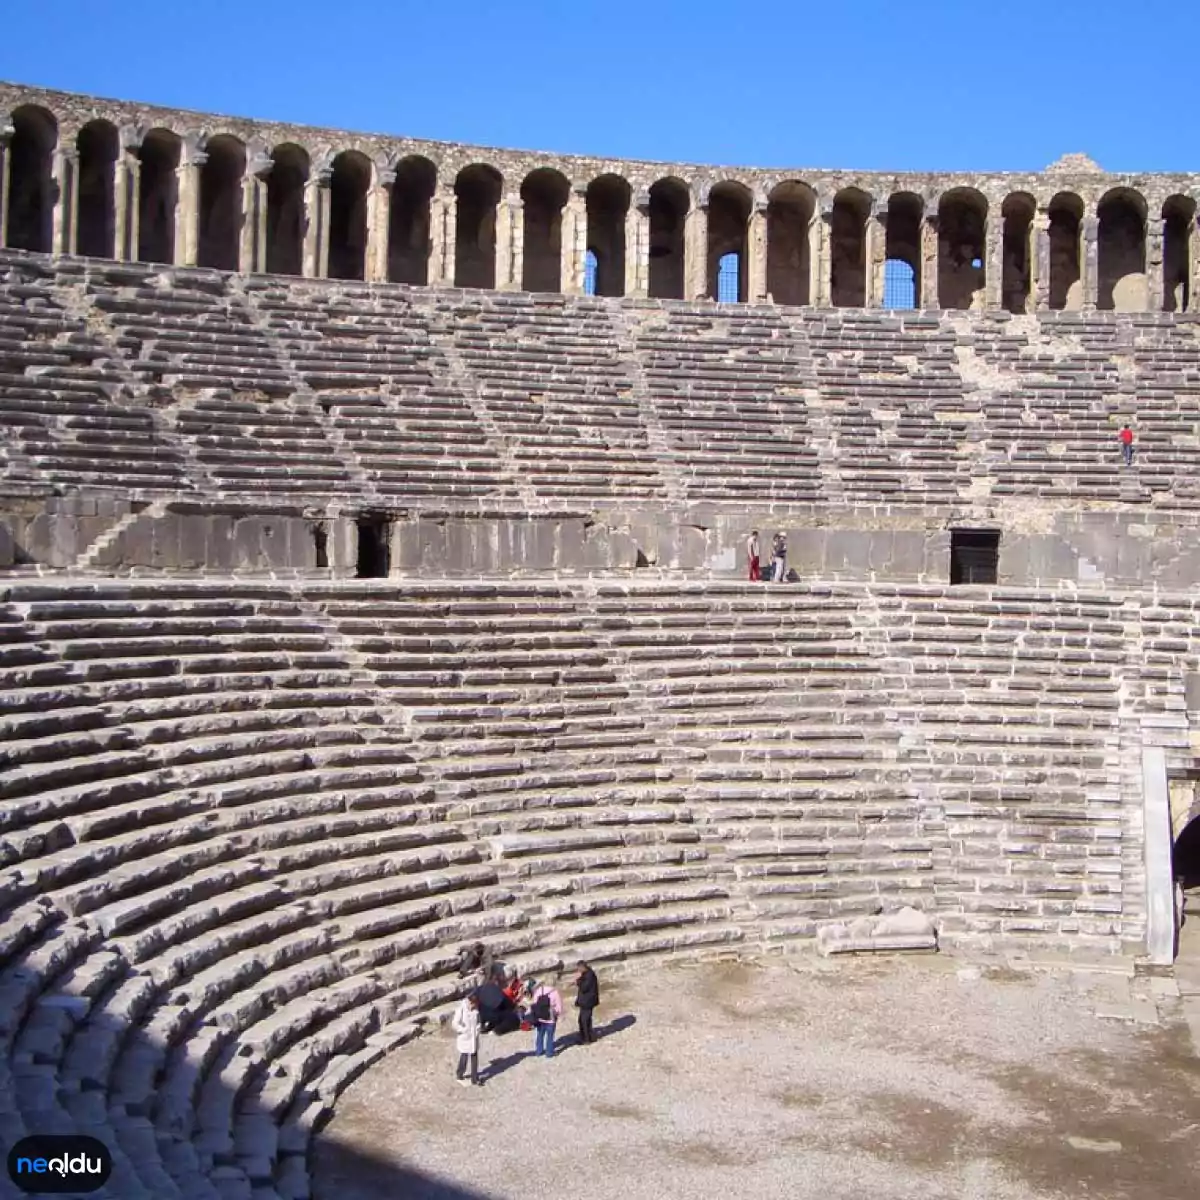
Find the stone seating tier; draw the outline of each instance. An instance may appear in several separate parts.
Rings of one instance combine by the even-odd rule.
[[[222,275],[218,272],[44,257],[0,251],[0,417],[9,433],[0,462],[0,481],[14,488],[114,490],[138,496],[283,499],[472,510],[482,505],[538,511],[568,504],[883,502],[942,506],[1010,497],[1184,509],[1200,507],[1200,324],[1175,314],[894,313],[606,300]],[[1125,419],[1138,429],[1138,471],[1122,471],[1115,434]]]
[[[11,583],[0,594],[0,1070],[15,1104],[0,1111],[4,1131],[92,1128],[116,1149],[110,1196],[306,1196],[306,1138],[353,1077],[445,1013],[463,987],[453,969],[460,946],[479,940],[536,972],[586,955],[613,971],[626,961],[810,939],[826,924],[912,903],[934,916],[944,945],[1121,949],[1144,934],[1140,848],[1129,843],[1130,814],[1141,812],[1140,780],[1124,767],[1148,724],[1186,741],[1182,676],[1199,651],[1195,599],[928,587],[554,584],[312,586],[176,581],[168,583]]]

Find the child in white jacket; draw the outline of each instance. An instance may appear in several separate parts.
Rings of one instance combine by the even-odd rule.
[[[453,1017],[452,1026],[457,1035],[456,1045],[459,1055],[456,1077],[461,1086],[467,1087],[480,1084],[478,1073],[478,1057],[480,1038],[480,1021],[477,996],[473,993],[463,998]],[[469,1061],[470,1079],[465,1078],[465,1072]]]

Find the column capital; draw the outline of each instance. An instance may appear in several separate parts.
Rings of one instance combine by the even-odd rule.
[[[648,188],[643,188],[635,192],[631,198],[631,209],[636,209],[640,211],[648,211],[651,203],[650,192]]]
[[[1090,242],[1098,239],[1099,219],[1095,216],[1085,216],[1081,222],[1081,231],[1084,239]]]
[[[508,207],[510,211],[519,212],[523,210],[524,202],[519,193],[510,193],[503,198],[503,203]]]
[[[247,164],[246,171],[246,176],[257,178],[264,181],[273,169],[274,164],[270,154],[266,152],[262,152],[251,157]]]
[[[750,219],[760,215],[765,216],[768,209],[768,202],[765,198],[757,197],[752,200],[750,212]]]
[[[118,132],[119,138],[120,149],[128,154],[137,155],[143,144],[147,132],[144,127],[133,124],[128,124],[120,127]]]
[[[397,172],[394,167],[383,167],[377,166],[375,171],[376,175],[376,182],[379,187],[386,189],[390,189],[395,183]]]
[[[7,145],[15,133],[15,126],[10,117],[0,120],[0,146]]]

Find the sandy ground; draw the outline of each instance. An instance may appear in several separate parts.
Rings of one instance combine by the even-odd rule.
[[[1188,1024],[1200,1008],[1200,919],[1183,945],[1196,967],[1196,993],[1168,978],[1133,978],[1120,963],[1089,971],[1025,963],[981,965],[939,956],[824,961],[811,956],[660,967],[606,981],[597,1025],[606,1035],[594,1046],[576,1046],[571,1013],[555,1060],[533,1059],[530,1034],[484,1037],[485,1086],[469,1090],[455,1085],[453,1037],[437,1032],[396,1052],[348,1089],[314,1151],[316,1194],[321,1200],[610,1200],[674,1200],[757,1197],[797,1200],[1196,1200],[1200,1195],[1200,1063]]]

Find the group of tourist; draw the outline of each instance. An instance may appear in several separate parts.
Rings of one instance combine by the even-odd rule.
[[[456,1079],[463,1087],[480,1086],[479,1052],[482,1033],[503,1033],[516,1028],[534,1033],[533,1056],[549,1059],[554,1057],[557,1026],[563,1015],[563,1003],[560,993],[553,984],[520,978],[515,970],[506,971],[493,961],[489,953],[478,945],[463,953],[465,957],[460,962],[460,974],[483,970],[483,981],[460,1001],[452,1020],[458,1055]],[[579,961],[575,978],[579,1045],[589,1045],[597,1040],[593,1022],[594,1012],[600,1001],[599,983],[595,972],[586,961]]]
[[[783,582],[786,577],[787,540],[784,532],[778,531],[772,540],[772,565],[769,579],[776,583]],[[756,529],[751,531],[746,543],[746,551],[749,581],[758,582],[763,579],[761,567],[761,547],[759,531]],[[1134,433],[1129,425],[1125,423],[1118,435],[1123,461],[1126,466],[1132,466],[1134,454]]]
[[[784,582],[786,575],[787,541],[784,532],[778,531],[772,540],[772,565],[770,579],[777,583]],[[759,530],[752,530],[746,545],[750,581],[759,581],[763,578],[760,569],[761,554]]]

